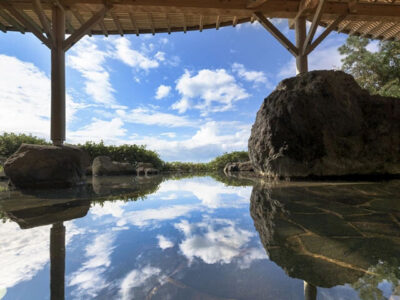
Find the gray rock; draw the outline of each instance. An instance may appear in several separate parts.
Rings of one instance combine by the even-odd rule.
[[[254,168],[250,160],[247,162],[241,162],[227,163],[227,164],[224,169],[224,173],[227,174],[234,172],[254,172]]]
[[[249,156],[256,170],[264,175],[282,177],[337,176],[362,175],[400,175],[400,99],[370,95],[367,91],[360,88],[352,76],[340,71],[313,71],[282,81],[278,86],[264,101],[257,115],[249,141]]]
[[[11,156],[7,159],[4,165],[4,169],[6,176],[8,176],[12,185],[19,188],[36,188],[71,187],[85,182],[85,170],[90,161],[87,152],[77,147],[68,145],[60,146],[34,145],[26,144],[22,144],[18,150]]]
[[[94,159],[92,166],[92,172],[94,176],[113,175],[127,175],[131,174],[136,175],[136,170],[135,166],[129,163],[123,163],[112,161],[110,157],[106,156],[99,156]]]

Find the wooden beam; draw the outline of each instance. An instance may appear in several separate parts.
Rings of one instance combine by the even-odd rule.
[[[300,50],[304,48],[307,32],[306,24],[306,20],[305,17],[301,17],[296,19],[295,26],[295,37],[297,49],[299,49],[299,51],[298,55],[296,57],[296,74],[299,74],[308,72],[308,58],[306,54]]]
[[[203,28],[203,15],[200,15],[199,24],[199,31],[202,32]]]
[[[110,8],[111,7],[104,6],[101,10],[94,15],[87,21],[77,30],[70,36],[64,41],[63,46],[64,51],[68,51],[69,48],[78,41],[86,34],[90,31],[90,29],[98,23],[104,17],[106,13]]]
[[[220,26],[220,15],[218,15],[216,19],[216,30],[219,30]]]
[[[304,16],[308,16],[307,15],[312,13],[316,8],[319,2],[318,1],[320,0],[301,0],[299,5],[297,13],[295,17],[289,21],[289,28],[294,28],[294,25],[297,19]]]
[[[152,35],[155,35],[155,26],[153,18],[152,13],[149,13],[148,15],[148,19],[149,17],[151,27]]]
[[[259,12],[255,12],[254,14],[255,18],[259,21],[261,25],[273,35],[290,53],[296,57],[299,53],[298,48],[290,41],[266,18],[265,18],[263,14]]]
[[[239,17],[235,16],[234,15],[232,23],[233,27],[237,27],[236,26],[238,22],[238,18]]]
[[[18,23],[14,18],[9,15],[4,11],[0,10],[0,16],[6,21],[14,27],[20,32],[23,34],[25,33],[25,28]]]
[[[131,23],[135,30],[136,35],[139,36],[139,31],[136,21],[135,17],[132,12],[129,12],[129,15]]]
[[[166,20],[168,32],[168,34],[171,34],[171,30],[170,21],[168,13],[166,13]]]
[[[52,32],[50,23],[45,14],[41,4],[40,0],[33,0],[33,4],[34,10],[38,17],[40,21],[44,31],[46,33],[47,37],[53,45],[53,41],[54,39],[52,35]]]
[[[187,15],[183,14],[183,20],[184,18],[183,23],[183,28],[185,35],[187,31],[187,27],[186,16]]]
[[[337,27],[340,22],[341,22],[346,18],[347,14],[340,16],[328,26],[312,44],[308,46],[305,52],[306,56],[307,55],[313,51],[329,34],[330,33]]]
[[[1,22],[0,25],[0,30],[5,33],[7,32],[5,25],[4,26]]]
[[[66,26],[68,30],[69,35],[70,34],[74,33],[75,30],[71,24],[71,13],[72,13],[70,9],[65,9],[65,18]]]
[[[48,47],[51,48],[51,44],[48,38],[46,38],[36,24],[32,23],[29,19],[27,19],[22,10],[22,13],[13,7],[8,1],[4,0],[2,0],[0,3],[5,8],[22,24],[40,40]]]
[[[306,52],[306,49],[312,41],[314,37],[315,33],[317,29],[322,16],[322,14],[326,0],[320,0],[317,8],[312,21],[310,28],[304,43],[302,47],[300,52],[303,54]]]
[[[269,0],[248,0],[247,3],[246,8],[254,8],[252,9],[260,7],[261,5],[268,1]]]
[[[111,12],[110,15],[111,13],[111,17],[113,20],[114,24],[115,24],[118,31],[121,37],[122,36],[124,35],[123,30],[121,24],[117,15],[114,14],[116,13]]]

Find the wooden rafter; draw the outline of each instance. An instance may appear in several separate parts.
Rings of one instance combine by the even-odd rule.
[[[298,10],[295,17],[294,18],[290,20],[289,25],[290,28],[294,28],[294,25],[297,19],[298,19],[301,17],[307,16],[307,15],[312,13],[317,7],[318,3],[319,3],[318,0],[301,0],[299,4]]]
[[[220,22],[221,18],[220,15],[217,15],[216,22],[216,30],[219,30],[220,26]]]
[[[266,30],[267,30],[282,44],[292,55],[297,56],[299,52],[296,46],[289,40],[266,18],[263,14],[259,12],[255,12],[254,15],[255,17]]]
[[[20,32],[23,34],[25,33],[25,28],[18,23],[14,18],[9,15],[4,11],[0,10],[0,16],[6,21],[14,27]]]
[[[77,30],[63,42],[63,50],[66,51],[74,44],[78,41],[94,26],[104,17],[106,13],[111,7],[104,6],[101,10],[94,15],[87,21]]]
[[[0,21],[0,30],[5,33],[6,33],[7,30],[6,29],[5,25],[3,25]]]
[[[305,55],[307,55],[313,51],[329,34],[330,33],[338,26],[338,24],[346,18],[347,14],[345,14],[340,16],[335,20],[320,34],[318,38],[316,38],[314,42],[306,48]]]
[[[41,23],[43,29],[51,43],[53,43],[54,39],[52,35],[51,25],[46,15],[45,14],[41,4],[40,0],[33,0],[33,4],[34,10],[38,17]]]
[[[110,11],[111,17],[113,21],[116,26],[117,30],[121,37],[122,36],[124,35],[123,31],[122,26],[117,15],[115,13],[111,12]]]
[[[203,22],[204,16],[202,15],[200,15],[199,20],[199,31],[202,32],[203,30]]]
[[[323,11],[326,1],[327,0],[319,0],[318,6],[315,12],[310,28],[305,41],[301,50],[301,53],[305,53],[306,49],[313,40],[315,34],[322,16]]]
[[[8,1],[4,0],[2,0],[0,3],[4,8],[8,10],[11,15],[12,15],[31,32],[48,47],[51,48],[52,46],[48,38],[46,38],[36,24],[26,17],[26,15],[21,11],[14,8]]]
[[[65,24],[67,28],[68,32],[68,33],[72,34],[75,30],[72,25],[71,22],[71,15],[72,13],[70,9],[66,9],[65,12]]]
[[[166,17],[165,15],[166,19],[167,26],[168,32],[168,34],[171,34],[171,28],[170,21],[168,13],[166,13]]]
[[[187,15],[183,14],[183,30],[186,35],[187,29],[187,27],[186,16]]]
[[[151,31],[152,35],[155,35],[155,26],[152,14],[150,12],[148,15],[149,22],[150,20]]]
[[[232,26],[235,27],[236,27],[236,26],[238,22],[238,17],[236,16],[233,17]]]
[[[135,30],[136,35],[139,36],[139,29],[137,25],[135,17],[132,12],[129,12],[129,17],[132,25]]]
[[[260,7],[261,5],[268,1],[269,0],[248,0],[247,3],[246,7],[249,8],[254,8],[252,9]]]

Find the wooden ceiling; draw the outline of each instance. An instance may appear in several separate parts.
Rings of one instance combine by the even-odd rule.
[[[255,20],[254,13],[261,13],[268,18],[280,18],[293,19],[301,15],[312,21],[314,12],[318,4],[318,0],[38,0],[46,18],[51,21],[51,9],[53,5],[59,5],[64,8],[66,15],[66,33],[71,34],[98,12],[106,6],[108,10],[104,17],[87,33],[91,35],[136,34],[149,34],[195,31],[201,31],[207,29],[218,29],[225,26],[231,26]],[[327,0],[322,14],[318,24],[325,27],[334,26],[334,30],[348,34],[383,40],[400,40],[400,0]],[[39,31],[46,32],[43,27],[35,0],[0,0],[0,30],[4,32],[11,31],[27,32],[32,31],[24,26],[11,10],[15,10]]]

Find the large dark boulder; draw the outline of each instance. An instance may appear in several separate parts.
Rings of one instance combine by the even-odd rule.
[[[60,146],[22,144],[16,152],[5,161],[4,168],[5,174],[8,176],[12,185],[18,188],[48,188],[71,187],[85,182],[85,171],[89,163],[89,157],[87,152],[77,147],[68,145]]]
[[[285,177],[372,175],[400,175],[400,99],[371,95],[365,90],[361,89],[352,76],[340,71],[314,71],[283,80],[278,86],[264,101],[257,115],[249,141],[249,156],[256,170],[265,175]]]
[[[124,163],[113,161],[112,161],[110,157],[106,156],[99,156],[94,159],[92,166],[92,172],[94,176],[113,175],[136,175],[136,167],[133,165],[129,163]]]

